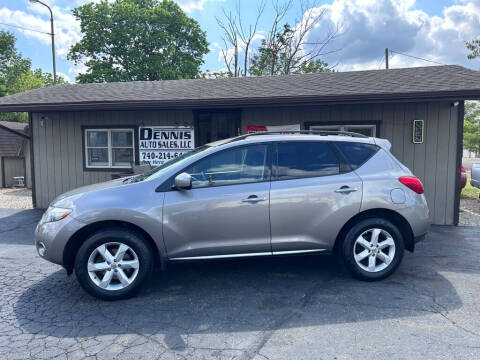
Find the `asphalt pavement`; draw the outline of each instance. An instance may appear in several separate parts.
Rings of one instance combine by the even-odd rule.
[[[480,359],[480,227],[433,227],[429,237],[418,245],[414,254],[406,253],[403,263],[395,275],[381,282],[369,283],[353,280],[331,256],[308,256],[244,259],[178,264],[169,266],[166,273],[157,272],[143,292],[136,298],[117,302],[104,302],[90,297],[78,285],[74,276],[68,277],[62,268],[38,258],[33,245],[33,230],[41,214],[38,210],[0,210],[0,359],[277,359]]]

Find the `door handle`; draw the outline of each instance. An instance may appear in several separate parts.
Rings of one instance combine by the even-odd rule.
[[[247,203],[256,203],[262,201],[266,201],[267,199],[266,197],[262,196],[259,197],[255,195],[250,195],[249,197],[242,200],[242,202]]]
[[[339,193],[348,194],[352,192],[358,191],[358,189],[349,187],[350,186],[343,186],[338,189],[335,190],[336,193]]]

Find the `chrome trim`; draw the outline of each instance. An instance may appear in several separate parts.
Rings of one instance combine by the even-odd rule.
[[[233,254],[217,255],[205,256],[183,257],[173,258],[168,259],[170,260],[193,260],[212,259],[233,258],[241,257],[245,257],[262,256],[272,255],[272,253],[270,252],[263,252],[259,253],[253,253]]]
[[[268,252],[252,253],[230,254],[218,255],[202,256],[184,257],[170,258],[169,260],[173,261],[192,260],[220,259],[227,258],[251,257],[260,256],[282,255],[307,253],[318,252],[326,251],[326,249],[311,249],[307,250],[298,250],[284,251]]]
[[[283,251],[279,251],[273,252],[273,255],[279,255],[294,254],[309,253],[318,252],[322,252],[327,250],[325,249],[311,249],[309,250],[297,250]]]

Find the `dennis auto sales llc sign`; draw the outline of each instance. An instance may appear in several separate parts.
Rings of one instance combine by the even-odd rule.
[[[155,127],[139,127],[139,147],[140,163],[148,163],[153,166],[157,166],[161,165],[167,161],[177,157],[184,153],[194,149],[194,131],[192,127],[153,126]]]

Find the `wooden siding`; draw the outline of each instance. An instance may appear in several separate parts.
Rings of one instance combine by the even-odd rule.
[[[458,125],[458,110],[448,102],[425,102],[397,104],[370,104],[331,106],[268,108],[250,108],[242,109],[242,129],[247,125],[262,125],[301,124],[303,129],[306,123],[317,122],[359,122],[380,121],[380,136],[391,141],[393,154],[408,167],[423,181],[432,219],[435,224],[453,224],[455,201],[456,152]],[[59,112],[32,114],[33,118],[35,189],[37,207],[44,208],[58,195],[73,188],[93,183],[109,180],[115,171],[84,171],[84,164],[81,126],[158,125],[193,125],[193,114],[191,110],[152,111]],[[412,144],[412,123],[414,119],[425,119],[424,144]]]
[[[251,108],[242,110],[242,129],[247,125],[264,125],[301,124],[301,128],[305,129],[305,123],[319,122],[358,123],[372,121],[380,121],[380,136],[389,140],[392,144],[392,153],[424,182],[426,196],[430,211],[431,219],[435,224],[454,224],[455,194],[455,177],[459,172],[456,168],[456,147],[458,127],[458,109],[449,102],[434,102],[420,103],[376,104],[283,108]],[[412,144],[412,124],[414,119],[425,119],[424,144]]]
[[[119,173],[115,170],[110,171],[84,170],[84,163],[81,126],[116,126],[135,125],[139,126],[146,125],[193,125],[193,115],[191,110],[163,111],[155,111],[114,111],[92,112],[67,112],[33,113],[32,117],[35,184],[36,204],[37,208],[46,208],[55,197],[69,190],[85,185],[111,180],[113,173]]]

